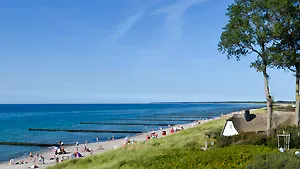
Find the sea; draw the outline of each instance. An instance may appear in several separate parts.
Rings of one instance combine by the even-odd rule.
[[[83,143],[87,140],[89,142],[96,142],[96,138],[99,137],[100,141],[105,141],[114,134],[115,139],[134,135],[134,133],[109,133],[75,132],[31,131],[27,130],[30,128],[55,129],[88,130],[107,130],[138,131],[143,132],[160,129],[159,127],[165,128],[168,126],[159,126],[159,124],[179,124],[190,123],[186,120],[194,120],[214,118],[222,114],[227,114],[234,111],[239,111],[243,109],[260,108],[266,106],[261,104],[253,104],[205,103],[154,103],[150,104],[4,104],[0,105],[0,142],[19,142],[42,143],[56,143],[61,140],[66,144],[75,144],[76,142]],[[0,162],[7,161],[12,158],[17,158],[27,155],[31,152],[35,152],[47,149],[33,146],[18,146],[0,145]],[[105,124],[79,124],[82,122],[92,122],[137,123],[142,125],[127,125]]]

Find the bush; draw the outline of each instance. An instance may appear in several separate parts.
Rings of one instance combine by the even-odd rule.
[[[260,155],[253,159],[251,163],[245,168],[250,169],[258,169],[256,168],[263,169],[278,169],[276,168],[285,169],[293,169],[300,168],[300,162],[299,160],[300,158],[295,155],[291,154],[283,153],[268,153],[270,154],[266,154]]]
[[[208,130],[205,134],[208,138],[213,139],[218,139],[216,138],[220,137],[222,130],[218,128],[215,128]]]
[[[286,131],[284,132],[291,135],[290,142],[290,148],[300,148],[300,126],[293,125],[289,126],[287,125],[283,125],[285,126],[279,126],[279,128],[275,131],[274,132],[272,137],[273,137],[275,141],[275,137],[276,139],[276,146],[277,144],[277,134],[282,134],[283,131]]]
[[[291,134],[290,137],[290,148],[300,148],[300,126],[293,125],[291,126],[279,126],[278,129],[272,131],[272,132],[271,136],[266,137],[265,135],[254,133],[248,132],[250,133],[240,133],[239,135],[226,137],[227,136],[220,136],[220,135],[216,137],[218,147],[225,147],[231,145],[264,145],[273,148],[277,148],[278,144],[278,141],[277,134],[282,134],[283,130],[284,131],[289,134]],[[206,134],[209,135],[213,135],[211,134]]]
[[[217,137],[217,145],[220,147],[224,147],[228,146],[232,144],[250,145],[267,145],[267,138],[263,135],[255,133],[249,132],[247,133],[240,133],[239,135],[233,136],[228,136],[230,137],[225,136],[221,136]]]

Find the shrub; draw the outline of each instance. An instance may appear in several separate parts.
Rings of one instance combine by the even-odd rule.
[[[218,147],[225,147],[231,145],[235,145],[239,144],[244,145],[263,145],[274,148],[277,148],[278,144],[278,141],[277,134],[282,134],[283,130],[287,133],[291,134],[290,141],[290,148],[300,148],[300,126],[293,125],[291,126],[280,126],[275,130],[272,131],[272,135],[267,137],[266,136],[261,134],[248,132],[249,133],[240,133],[239,135],[226,137],[224,136],[220,136],[220,135],[216,137]],[[209,135],[213,135],[211,134],[206,134]]]
[[[300,162],[299,160],[300,158],[295,155],[291,154],[284,153],[280,153],[276,152],[278,153],[272,153],[260,155],[253,159],[251,163],[245,168],[250,169],[258,169],[256,168],[263,169],[278,169],[276,168],[285,169],[293,169],[300,168]]]
[[[275,131],[274,132],[273,136],[272,136],[275,141],[275,137],[276,139],[276,146],[277,144],[277,134],[281,134],[284,131],[289,134],[291,135],[290,142],[290,147],[293,148],[300,148],[300,126],[292,125],[288,126],[290,125],[286,125],[282,126],[278,126],[280,127]]]
[[[208,138],[213,139],[218,139],[216,138],[220,137],[221,133],[222,130],[218,128],[215,128],[208,130],[205,134]]]
[[[230,137],[225,136],[221,136],[217,137],[217,145],[220,147],[224,147],[228,146],[232,144],[252,145],[267,145],[267,138],[263,135],[255,133],[249,132],[247,133],[240,133],[239,135],[233,136],[228,136]]]

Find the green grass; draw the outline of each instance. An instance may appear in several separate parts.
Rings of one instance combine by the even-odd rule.
[[[259,108],[261,109],[256,109],[251,111],[252,114],[260,114],[267,113],[267,108]]]
[[[288,106],[284,105],[285,106],[279,105],[274,105],[273,107],[273,111],[279,111],[290,112],[294,112],[295,110],[296,109],[291,106],[293,105],[286,105]],[[267,113],[267,108],[265,107],[266,108],[255,109],[257,110],[252,110],[251,113],[256,114],[260,114]]]
[[[272,151],[272,149],[261,146],[236,146],[224,148],[212,148],[211,150],[205,151],[201,150],[201,148],[208,139],[205,133],[215,130],[221,130],[225,122],[225,119],[221,119],[213,121],[198,126],[194,128],[187,129],[163,138],[150,140],[143,142],[139,142],[120,149],[109,151],[102,154],[90,156],[86,158],[67,161],[49,168],[50,169],[116,169],[120,168],[125,169],[129,168],[148,169],[156,169],[161,168],[168,169],[179,168],[225,168],[244,167],[255,155]]]

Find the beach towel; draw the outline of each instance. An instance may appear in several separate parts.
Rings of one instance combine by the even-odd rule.
[[[83,157],[83,155],[78,152],[76,154],[77,159],[78,158]]]

